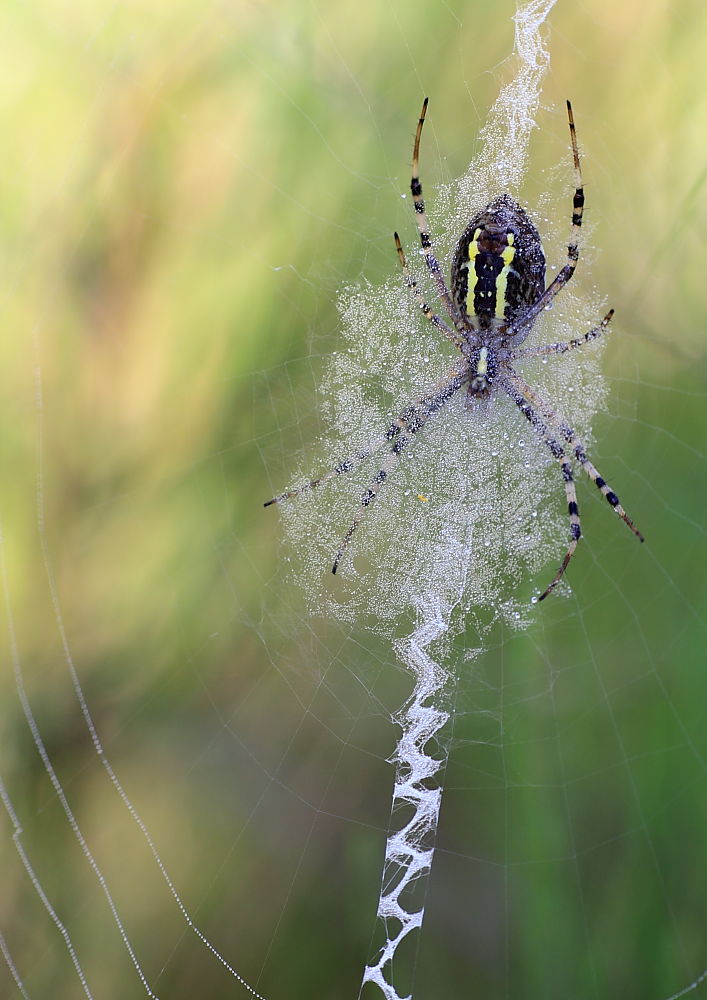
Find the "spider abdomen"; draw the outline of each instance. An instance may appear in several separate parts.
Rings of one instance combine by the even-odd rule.
[[[545,259],[538,231],[523,208],[505,193],[496,198],[481,212],[472,219],[458,241],[452,261],[451,286],[453,301],[462,316],[472,328],[485,329],[506,327],[539,298],[545,288]]]

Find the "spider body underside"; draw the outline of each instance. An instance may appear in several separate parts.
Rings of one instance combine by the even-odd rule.
[[[575,176],[571,234],[566,262],[549,286],[545,286],[546,265],[540,235],[525,210],[506,193],[497,197],[472,219],[459,238],[452,258],[450,288],[446,283],[433,250],[418,171],[420,140],[428,103],[425,98],[417,127],[413,152],[411,189],[424,260],[452,326],[430,308],[410,272],[398,234],[393,234],[405,282],[427,320],[456,346],[462,357],[445,378],[426,395],[412,402],[376,440],[316,479],[274,497],[264,505],[277,504],[347,472],[367,458],[387,447],[388,452],[361,499],[361,504],[339,548],[333,566],[334,573],[360,521],[396,465],[401,453],[427,421],[464,385],[469,399],[483,399],[499,389],[507,394],[536,431],[560,465],[568,509],[570,540],[563,562],[539,600],[545,599],[561,579],[582,535],[572,463],[578,462],[619,516],[642,542],[644,538],[624,511],[617,497],[588,458],[582,443],[574,432],[515,370],[514,362],[528,357],[566,353],[601,336],[611,320],[613,310],[581,338],[519,350],[535,320],[573,276],[579,255],[578,239],[583,217],[584,193],[574,121],[570,101],[567,106]]]

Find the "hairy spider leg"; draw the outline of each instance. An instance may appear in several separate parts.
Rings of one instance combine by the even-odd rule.
[[[604,333],[614,314],[614,310],[610,309],[599,324],[593,328],[580,338],[575,338],[566,342],[560,342],[511,351],[509,355],[509,360],[514,361],[539,356],[555,354],[562,354],[582,346],[598,338]]]
[[[429,397],[417,407],[414,419],[407,420],[392,448],[361,498],[361,505],[341,543],[331,571],[336,573],[342,557],[354,533],[370,505],[375,499],[381,487],[395,468],[402,452],[431,416],[440,409],[465,382],[468,378],[468,372],[454,374],[439,391]]]
[[[572,233],[568,247],[567,262],[541,296],[527,310],[515,325],[513,330],[517,333],[530,326],[538,316],[548,305],[573,276],[579,256],[579,237],[582,224],[584,201],[584,191],[576,133],[571,103],[567,100],[567,108],[575,176],[575,190],[573,198]]]
[[[575,483],[571,467],[562,446],[551,436],[550,431],[527,400],[511,383],[501,379],[501,385],[531,424],[560,464],[567,502],[570,525],[570,541],[565,555],[553,579],[537,600],[542,601],[552,592],[564,574],[582,535]]]
[[[438,293],[445,305],[456,327],[462,332],[465,328],[465,324],[453,300],[442,273],[440,265],[435,256],[427,220],[422,188],[419,176],[419,153],[420,141],[429,99],[425,97],[417,126],[413,150],[411,190],[416,216],[416,220],[422,249],[427,266],[437,287]]]
[[[617,514],[627,525],[640,541],[644,542],[644,537],[628,516],[622,506],[617,495],[601,476],[596,468],[587,456],[583,443],[568,424],[561,420],[548,404],[543,401],[527,382],[518,375],[509,365],[504,372],[505,379],[537,410],[560,431],[568,446],[572,448],[574,456]]]
[[[359,451],[345,459],[316,479],[306,482],[300,486],[283,492],[265,502],[264,507],[280,503],[316,488],[334,478],[349,472],[366,459],[374,455],[399,436],[401,432],[407,428],[416,415],[419,409],[424,407],[441,392],[445,390],[453,379],[463,377],[456,367],[434,386],[432,392],[420,397],[409,404],[403,412],[392,422],[384,433],[380,435]]]
[[[397,252],[406,285],[418,303],[421,311],[425,317],[453,343],[455,347],[463,353],[468,347],[468,341],[450,328],[441,317],[434,313],[427,303],[418,287],[418,283],[410,271],[398,233],[394,232],[394,238]]]

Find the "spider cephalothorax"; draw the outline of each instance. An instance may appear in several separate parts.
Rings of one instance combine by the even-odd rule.
[[[610,505],[642,542],[644,538],[628,517],[615,494],[588,458],[583,444],[573,431],[513,368],[516,361],[541,355],[561,354],[594,340],[604,332],[614,312],[610,310],[599,324],[578,339],[519,350],[537,317],[572,277],[579,257],[578,236],[582,223],[584,195],[575,127],[570,101],[567,107],[575,176],[571,239],[568,245],[567,260],[549,286],[545,288],[545,257],[538,231],[524,209],[507,194],[500,194],[473,218],[459,238],[451,263],[451,289],[446,286],[429,234],[418,167],[420,141],[428,103],[425,98],[415,135],[411,188],[423,255],[440,299],[449,315],[451,326],[429,307],[410,271],[397,232],[394,237],[406,285],[416,299],[424,316],[457,347],[464,359],[457,362],[446,378],[426,395],[412,402],[386,430],[368,446],[317,478],[268,500],[264,506],[284,501],[348,471],[368,457],[388,446],[388,453],[363,496],[360,507],[342,541],[333,565],[334,573],[357,526],[406,447],[434,414],[464,385],[470,398],[481,400],[499,389],[509,396],[536,431],[560,465],[570,520],[570,541],[564,558],[554,577],[539,599],[544,599],[560,580],[577,546],[581,531],[572,461],[579,463]]]

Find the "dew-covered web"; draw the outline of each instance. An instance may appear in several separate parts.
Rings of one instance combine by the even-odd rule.
[[[416,683],[410,698],[393,718],[401,730],[395,752],[396,777],[378,914],[384,926],[383,938],[366,968],[362,983],[371,983],[391,1000],[407,995],[393,975],[399,948],[424,919],[424,881],[431,868],[443,789],[439,774],[448,759],[438,736],[450,719],[458,663],[449,650],[454,634],[475,624],[480,643],[497,617],[519,628],[533,620],[524,581],[533,578],[547,563],[547,551],[560,551],[568,528],[552,499],[560,486],[556,461],[506,397],[472,403],[458,392],[402,455],[343,555],[337,589],[324,584],[323,576],[340,544],[341,525],[351,521],[352,489],[346,476],[284,501],[286,534],[297,554],[295,582],[304,588],[312,608],[392,634],[401,621],[415,621],[414,631],[394,647]],[[424,330],[414,297],[402,293],[399,273],[383,286],[348,287],[341,292],[342,350],[333,356],[321,388],[325,424],[330,428],[322,440],[324,469],[337,466],[348,457],[371,451],[368,443],[415,399],[424,397],[459,365],[431,324]],[[436,252],[446,261],[468,221],[496,196],[508,191],[518,198],[549,57],[540,32],[554,2],[521,5],[516,15],[514,77],[502,89],[481,135],[479,152],[460,180],[435,193],[430,215]],[[592,418],[605,401],[605,389],[599,374],[599,351],[563,358],[568,364],[537,366],[531,377],[543,397],[571,416],[576,430],[589,443]],[[552,322],[537,322],[531,342],[570,340],[585,315],[601,315],[599,302],[584,303],[570,290],[553,309]],[[369,478],[382,464],[376,453],[367,463]],[[418,271],[425,261],[420,252],[414,266]]]
[[[14,45],[0,91],[8,115],[7,264],[2,280],[6,488],[0,492],[0,586],[3,617],[1,996],[44,997],[547,997],[672,999],[705,991],[704,900],[704,425],[702,276],[704,150],[693,125],[704,109],[694,79],[706,15],[695,4],[680,35],[665,0],[635,25],[607,3],[599,16],[549,0],[533,0],[513,12],[441,3],[422,30],[407,5],[329,5],[177,4],[149,15],[121,6],[6,15]],[[525,346],[579,337],[616,305],[615,329],[583,350],[517,364],[524,377],[571,425],[648,539],[642,547],[576,469],[584,536],[566,577],[546,602],[536,604],[568,546],[567,505],[558,463],[507,396],[469,404],[463,390],[429,420],[391,473],[332,575],[332,561],[386,450],[317,488],[265,511],[262,502],[361,451],[459,361],[406,291],[391,236],[396,227],[424,296],[442,313],[420,251],[408,186],[412,132],[423,95],[431,97],[421,152],[421,174],[434,246],[445,272],[458,235],[491,197],[509,190],[540,228],[551,279],[567,258],[574,178],[563,100],[573,97],[588,194],[578,276],[534,326]],[[641,91],[681,158],[664,155],[654,120],[627,114],[624,143],[601,88],[607,78],[613,95]],[[692,128],[663,108],[655,44],[671,37],[670,109],[688,95]],[[653,223],[671,204],[690,249],[679,270]],[[357,158],[360,133],[372,134],[378,165]]]

